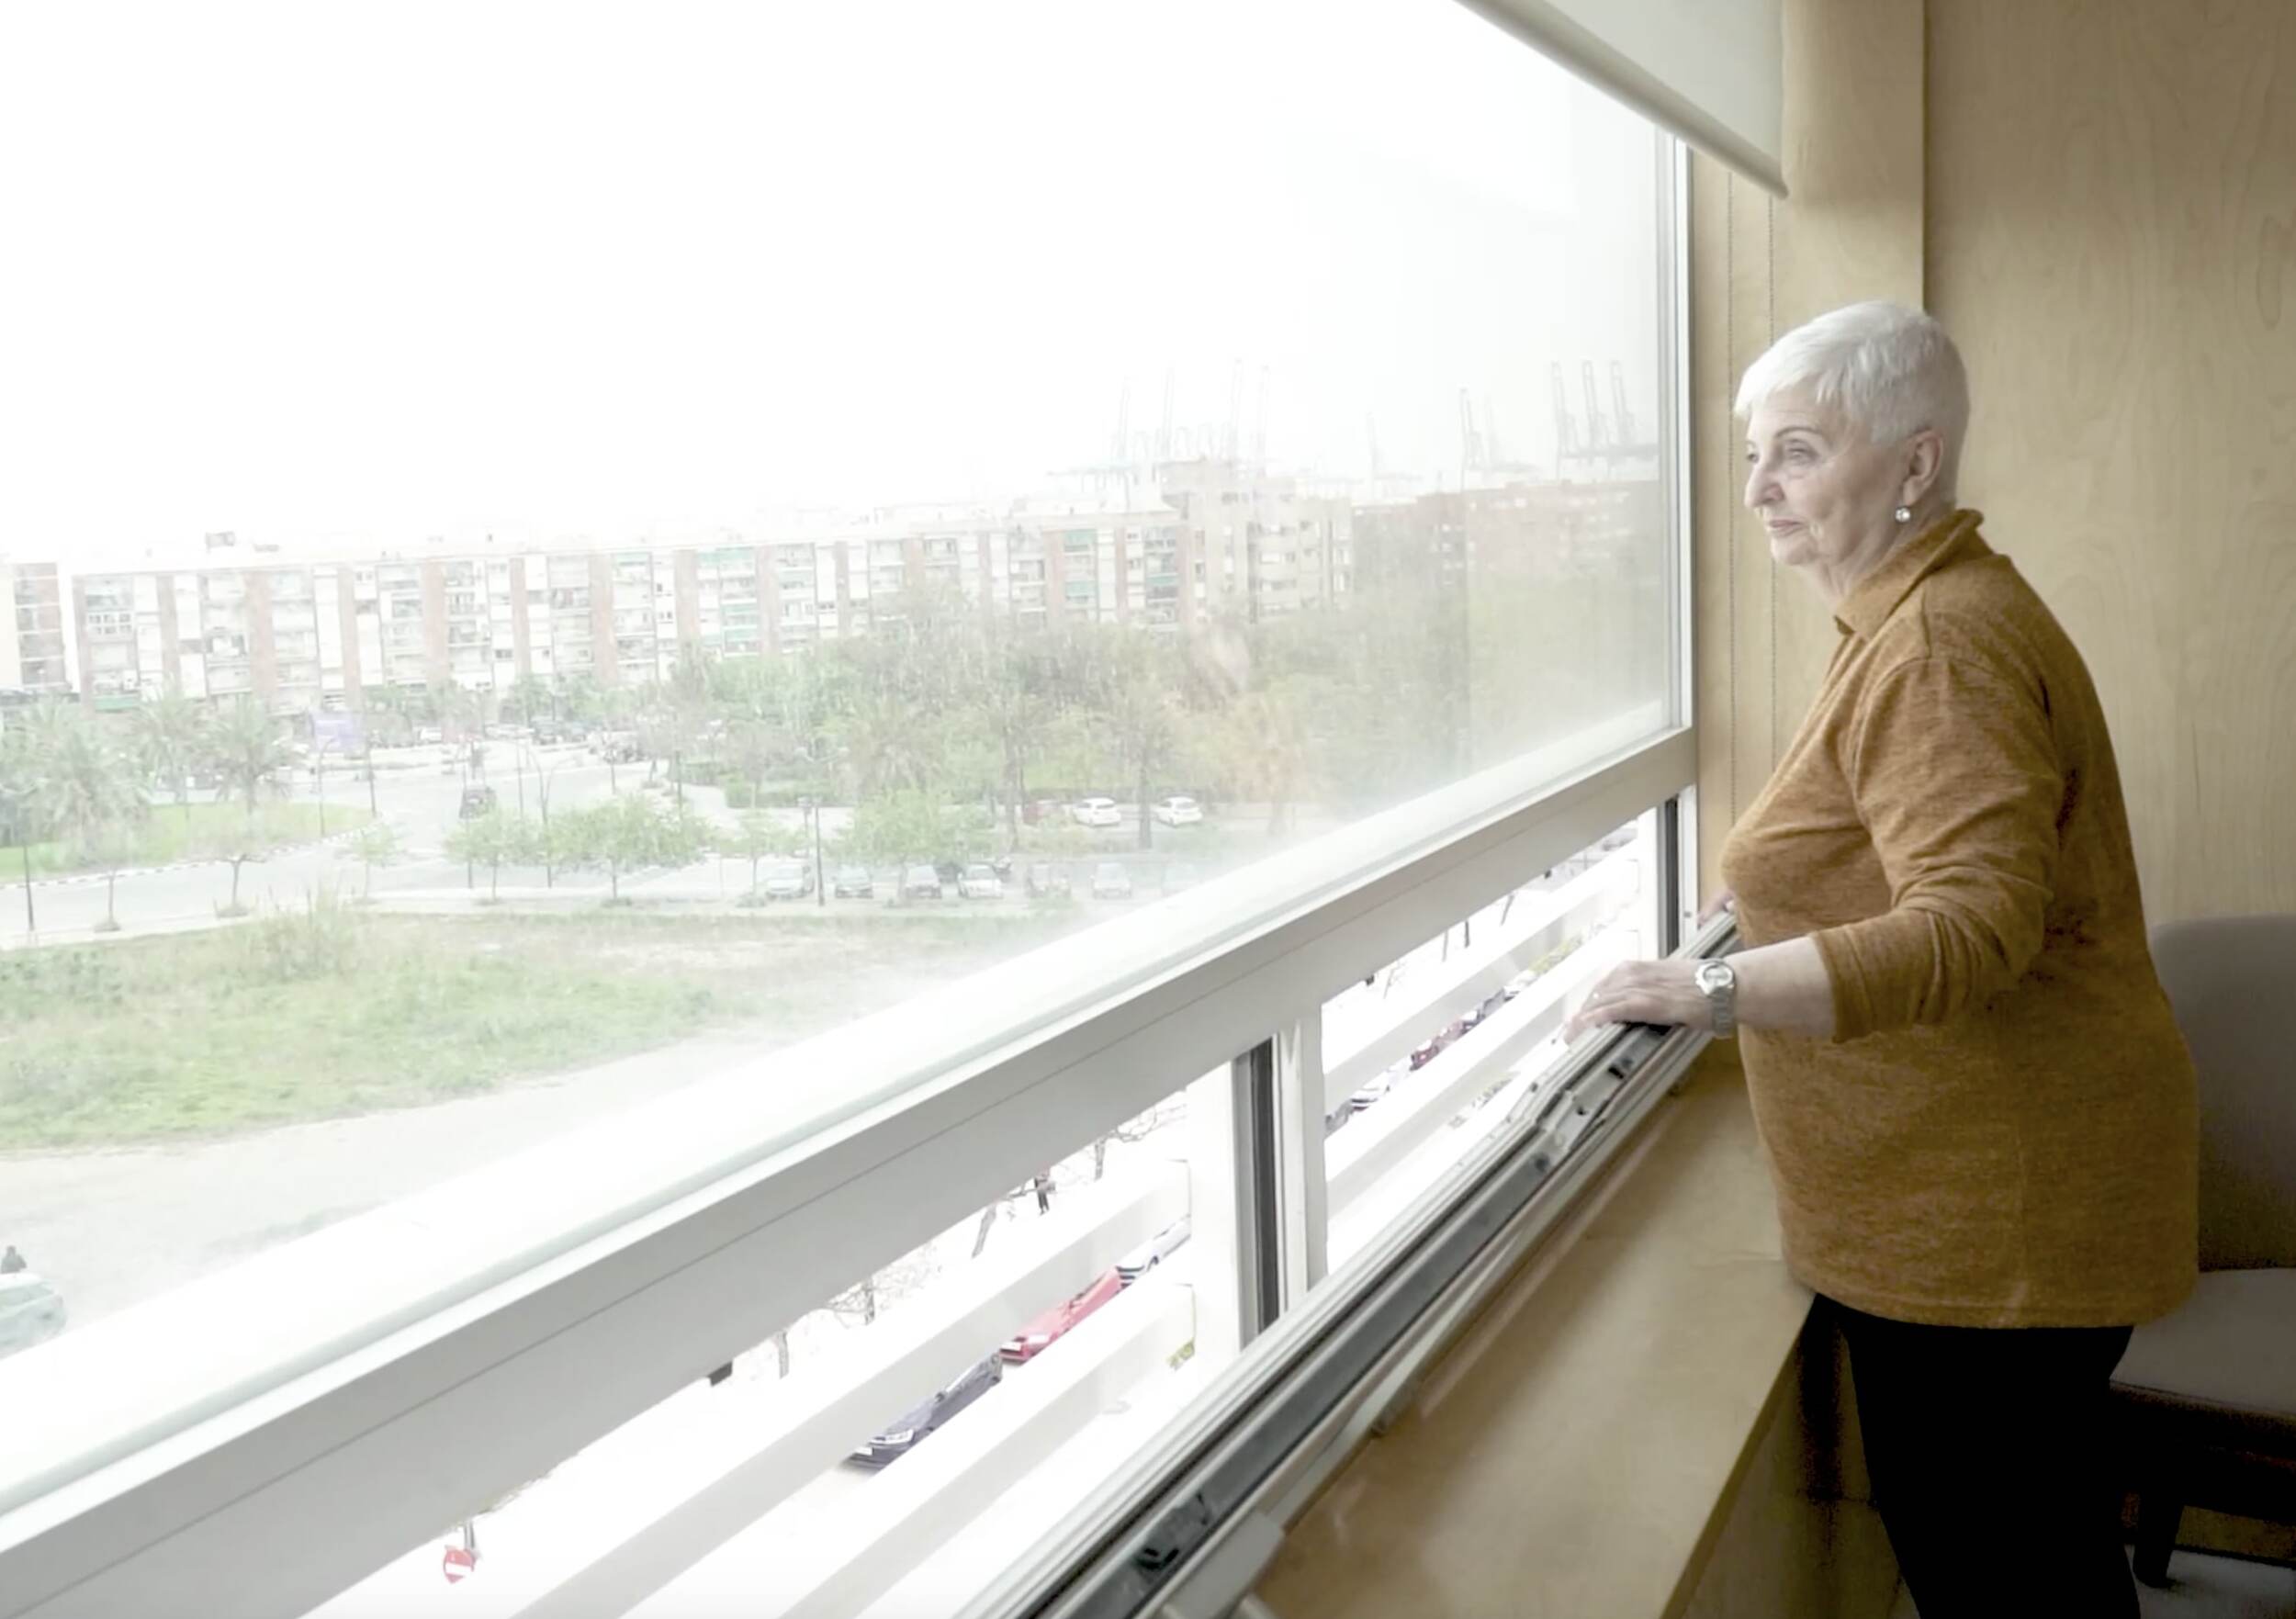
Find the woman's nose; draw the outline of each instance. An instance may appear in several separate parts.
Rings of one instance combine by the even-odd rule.
[[[1774,480],[1766,467],[1759,462],[1750,466],[1743,494],[1743,502],[1748,509],[1758,511],[1774,498]]]

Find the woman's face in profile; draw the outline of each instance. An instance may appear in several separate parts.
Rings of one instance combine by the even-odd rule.
[[[1749,470],[1744,503],[1763,520],[1773,558],[1787,567],[1840,563],[1865,553],[1888,537],[1902,467],[1835,410],[1819,407],[1801,389],[1780,391],[1755,407],[1749,419],[1747,449]]]

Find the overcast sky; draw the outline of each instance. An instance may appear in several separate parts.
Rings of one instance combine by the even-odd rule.
[[[12,6],[0,12],[0,554],[118,561],[219,529],[276,538],[637,533],[753,522],[766,507],[1022,493],[1108,450],[1128,379],[1133,433],[1154,432],[1169,370],[1180,427],[1225,423],[1238,360],[1248,447],[1266,370],[1270,458],[1337,475],[1367,470],[1369,415],[1388,469],[1458,475],[1458,389],[1492,399],[1511,455],[1549,456],[1548,361],[1564,360],[1577,408],[1581,358],[1625,360],[1636,411],[1654,401],[1653,156],[1649,129],[1449,0],[882,0],[873,4],[199,4]]]

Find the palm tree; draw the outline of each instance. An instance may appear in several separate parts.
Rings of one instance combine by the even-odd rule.
[[[531,727],[535,724],[538,713],[546,706],[556,718],[557,702],[548,681],[542,677],[530,672],[518,676],[513,682],[504,705],[517,713],[523,725]]]
[[[51,820],[70,829],[83,849],[94,846],[99,827],[115,819],[126,818],[143,804],[125,759],[111,740],[76,708],[51,702],[35,711],[28,743],[39,761],[39,793]]]
[[[188,777],[207,757],[208,709],[197,701],[172,693],[139,708],[135,716],[141,761],[148,771],[164,781],[183,816],[188,817]]]
[[[854,772],[856,798],[926,788],[940,780],[942,762],[940,742],[932,716],[917,711],[891,691],[866,689],[858,695],[846,719],[845,752]]]
[[[276,720],[251,698],[242,696],[218,714],[210,732],[208,760],[224,791],[238,793],[244,800],[249,826],[253,825],[261,790],[291,763]]]

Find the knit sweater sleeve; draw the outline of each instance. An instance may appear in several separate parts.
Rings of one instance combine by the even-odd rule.
[[[1973,660],[1925,653],[1889,669],[1869,687],[1851,727],[1849,770],[1856,804],[1889,883],[1893,903],[1886,913],[1815,934],[1832,983],[1838,1042],[1885,1030],[1950,1021],[2012,986],[2040,952],[2056,865],[2065,784],[2047,714],[2039,698],[2007,675]]]

